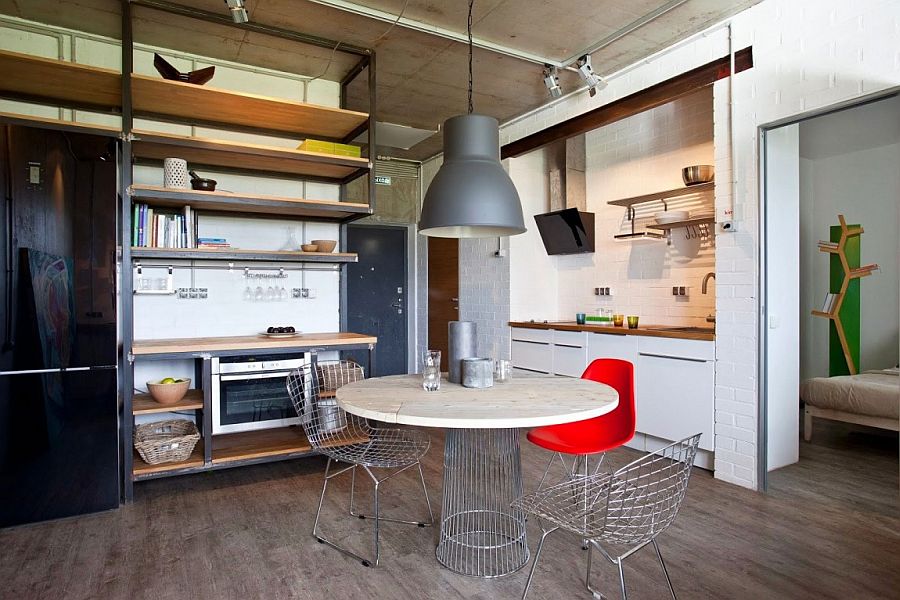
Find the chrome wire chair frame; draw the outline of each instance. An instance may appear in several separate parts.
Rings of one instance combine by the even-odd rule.
[[[336,390],[343,385],[364,379],[363,369],[352,361],[330,361],[307,365],[291,373],[287,381],[287,387],[305,433],[312,447],[328,458],[324,479],[313,528],[313,535],[318,541],[360,561],[366,567],[378,566],[380,559],[380,521],[414,524],[420,527],[433,526],[434,518],[420,462],[430,446],[430,440],[424,433],[411,429],[386,428],[372,427],[366,420],[343,411],[336,403]],[[355,479],[358,467],[364,470],[373,483],[373,558],[369,559],[329,540],[319,532],[319,521],[329,481],[345,473],[351,472],[350,515],[364,519],[369,517],[354,510]],[[382,517],[379,508],[380,485],[412,467],[417,467],[429,516],[429,521],[414,521]],[[390,474],[378,476],[372,469],[390,469]],[[338,463],[348,463],[343,468],[333,471]]]
[[[522,597],[526,599],[546,537],[559,529],[573,533],[590,542],[585,583],[588,590],[598,599],[604,596],[590,584],[593,549],[597,549],[606,558],[618,567],[622,598],[627,598],[623,566],[624,560],[647,545],[653,543],[673,599],[675,592],[655,538],[675,520],[685,495],[700,438],[698,433],[638,459],[612,473],[601,473],[574,478],[545,488],[516,500],[512,505],[537,518],[543,531]],[[630,547],[624,554],[613,556],[601,544],[618,544]],[[545,521],[551,524],[550,528],[545,527]]]

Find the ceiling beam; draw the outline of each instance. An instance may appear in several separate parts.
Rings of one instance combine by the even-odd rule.
[[[708,63],[642,90],[561,122],[505,145],[501,149],[501,159],[517,157],[557,141],[581,134],[665,104],[708,85],[731,74],[730,55],[726,55]],[[748,47],[734,53],[735,74],[753,67],[752,47]]]
[[[393,14],[345,0],[307,0],[313,3],[388,23],[395,23],[401,27],[425,33],[460,43],[468,45],[468,38],[466,32],[458,32],[435,25]],[[556,60],[518,49],[491,42],[477,37],[473,37],[473,46],[507,56],[542,65],[547,64],[559,67],[564,67],[569,63],[562,63]]]

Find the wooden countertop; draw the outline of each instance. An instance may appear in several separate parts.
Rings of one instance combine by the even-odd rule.
[[[260,335],[217,337],[138,340],[133,341],[132,353],[136,356],[159,354],[226,351],[241,350],[274,349],[297,347],[319,347],[373,344],[377,343],[377,338],[369,335],[346,332],[336,332],[334,333],[310,333],[288,338],[270,338]]]
[[[616,335],[630,335],[708,341],[715,341],[715,331],[673,331],[665,328],[670,326],[654,325],[646,325],[633,329],[629,329],[625,326],[621,327],[588,324],[582,325],[570,321],[556,322],[530,322],[509,321],[509,326],[519,328],[570,331],[580,331]]]

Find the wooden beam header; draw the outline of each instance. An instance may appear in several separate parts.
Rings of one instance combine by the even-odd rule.
[[[699,67],[607,104],[502,146],[501,151],[501,159],[517,157],[557,141],[581,134],[662,105],[713,83],[730,75],[730,56],[726,55]],[[753,67],[752,46],[735,52],[735,72],[738,73]]]

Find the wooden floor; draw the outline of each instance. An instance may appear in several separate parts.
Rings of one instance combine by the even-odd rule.
[[[317,457],[298,460],[138,483],[135,503],[112,512],[1,531],[0,540],[0,597],[24,600],[35,598],[270,599],[468,599],[519,598],[525,579],[525,570],[503,579],[489,581],[458,576],[438,567],[433,554],[437,530],[390,524],[383,527],[383,565],[370,570],[316,542],[310,536],[324,462]],[[676,522],[659,540],[679,598],[817,598],[854,599],[897,598],[900,587],[900,511],[898,507],[897,434],[838,424],[818,426],[812,444],[801,443],[802,461],[771,475],[771,494],[763,495],[714,480],[708,472],[698,470],[692,478],[685,505]],[[585,554],[573,538],[558,533],[548,539],[530,598],[590,598],[582,587]],[[667,589],[652,551],[645,550],[631,558],[626,570],[630,598],[667,598]],[[404,474],[385,486],[384,514],[422,515],[414,477]],[[367,521],[336,517],[348,498],[342,493],[324,516],[334,535],[362,548]],[[441,438],[436,436],[426,464],[426,477],[436,510],[440,502]],[[522,443],[526,482],[536,482],[546,454]],[[595,582],[616,599],[615,571],[605,566]],[[620,465],[637,454],[623,449],[610,457]],[[347,492],[348,481],[338,491]]]

